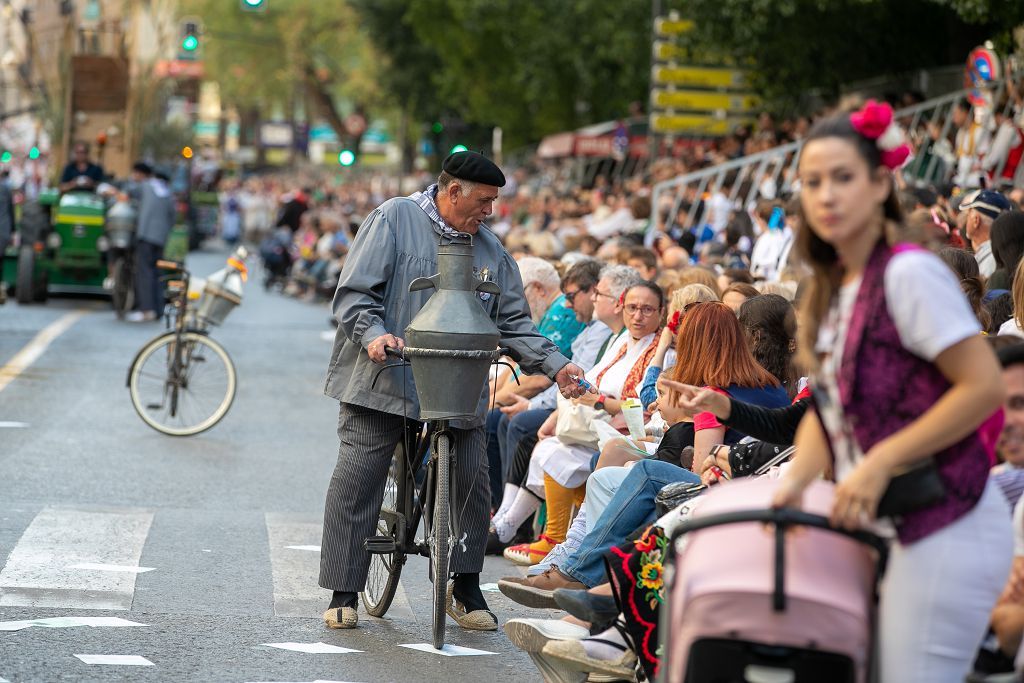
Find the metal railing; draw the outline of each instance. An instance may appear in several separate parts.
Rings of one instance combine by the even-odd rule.
[[[717,165],[681,175],[655,185],[652,192],[652,231],[663,231],[676,225],[685,230],[706,223],[711,203],[700,200],[720,192],[726,196],[733,207],[746,207],[757,198],[777,199],[793,192],[802,141],[797,141]],[[956,141],[950,139],[954,127],[953,114],[956,105],[969,94],[969,90],[961,90],[896,111],[895,117],[906,132],[914,154],[902,171],[904,181],[911,186],[945,183],[958,173],[972,179],[982,173],[979,166],[984,150],[974,150],[968,160],[957,159]],[[1024,184],[1024,161],[1019,165],[1012,180],[1001,178],[1007,160],[1005,153],[991,172],[992,184]],[[995,113],[989,109],[981,123],[981,130],[988,131],[990,144],[996,133],[992,125]],[[994,83],[993,102],[999,102],[1008,89],[1006,79]],[[939,130],[935,138],[928,132],[933,123]],[[1004,114],[1011,114],[1012,102],[1008,100]]]

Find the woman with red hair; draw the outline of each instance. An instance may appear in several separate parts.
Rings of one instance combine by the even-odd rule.
[[[692,306],[680,321],[676,347],[677,359],[675,367],[667,373],[667,378],[680,383],[711,388],[740,401],[770,408],[786,406],[789,402],[788,396],[778,379],[757,363],[749,347],[742,325],[730,307],[720,302],[705,302]],[[675,405],[677,396],[671,392],[659,402],[659,408],[668,423],[674,425],[667,432],[658,450],[658,459],[676,461],[684,446],[694,445],[694,463],[703,463],[715,445],[736,443],[743,435],[722,425],[712,413],[699,413],[691,419]]]

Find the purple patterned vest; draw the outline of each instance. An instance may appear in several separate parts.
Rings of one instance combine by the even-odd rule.
[[[849,324],[838,380],[838,386],[844,413],[860,448],[865,453],[878,442],[908,425],[934,404],[951,386],[933,363],[923,359],[904,348],[886,304],[884,278],[886,267],[893,254],[918,247],[902,245],[892,248],[882,244],[875,249],[866,267]],[[899,520],[896,526],[900,541],[905,544],[918,540],[953,522],[972,509],[980,498],[986,484],[989,466],[988,457],[978,434],[974,432],[961,441],[933,455],[946,489],[946,496],[941,502],[914,512]]]

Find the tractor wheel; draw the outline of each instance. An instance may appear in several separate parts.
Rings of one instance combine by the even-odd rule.
[[[33,294],[34,301],[38,303],[45,303],[48,298],[48,272],[44,270],[41,272],[39,277],[35,283]]]
[[[31,245],[24,245],[19,249],[18,254],[16,284],[16,299],[19,304],[30,304],[35,300],[34,283],[34,276],[35,254]]]

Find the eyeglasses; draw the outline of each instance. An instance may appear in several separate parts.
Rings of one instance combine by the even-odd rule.
[[[629,304],[623,307],[625,312],[629,317],[639,313],[644,317],[648,317],[661,310],[660,309],[649,305],[638,306],[634,304]]]
[[[563,292],[565,299],[570,305],[574,305],[574,301],[577,296],[582,293],[588,293],[590,289],[578,289],[572,292],[564,291]]]
[[[593,291],[595,296],[604,297],[614,300],[618,299],[617,297],[601,291],[595,287]]]

